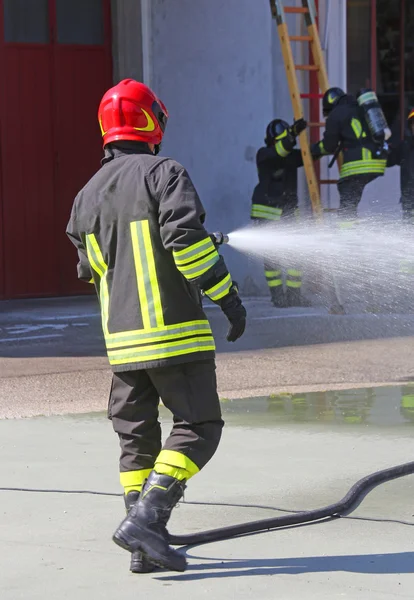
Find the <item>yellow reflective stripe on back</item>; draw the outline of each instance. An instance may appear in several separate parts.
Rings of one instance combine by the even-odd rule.
[[[111,365],[124,364],[136,362],[143,362],[168,358],[181,355],[190,354],[196,352],[215,351],[215,346],[213,336],[194,337],[186,340],[164,344],[160,344],[148,346],[142,348],[117,350],[113,351],[108,351],[108,357]]]
[[[287,269],[287,275],[295,277],[300,277],[302,276],[302,272],[301,270],[291,269]]]
[[[120,334],[116,334],[116,338],[110,335],[105,337],[106,345],[108,349],[113,348],[146,344],[162,341],[175,340],[182,338],[204,334],[211,334],[211,328],[208,322],[198,325],[190,325],[186,327],[176,327],[168,331],[164,330],[158,331],[150,331],[135,335],[128,335],[127,332],[122,336]]]
[[[167,335],[171,333],[178,334],[190,329],[197,329],[210,331],[210,326],[208,320],[196,320],[178,323],[171,325],[165,325],[162,327],[157,327],[146,330],[145,329],[124,331],[125,332],[109,333],[106,338],[111,341],[115,341],[131,339],[137,339],[141,337],[148,337],[154,335]]]
[[[227,274],[221,281],[211,288],[204,292],[212,299],[210,300],[216,301],[222,298],[228,294],[232,285],[232,280],[230,274]]]
[[[164,324],[164,320],[160,294],[156,269],[149,225],[149,220],[141,221],[142,232],[148,268],[149,281],[152,293],[153,309],[155,313],[156,325],[161,328]]]
[[[107,281],[107,273],[108,267],[104,260],[95,235],[93,234],[88,234],[85,236],[87,253],[90,264],[100,278],[99,287],[99,293],[101,308],[101,316],[103,331],[106,336],[108,332],[109,300],[109,291]]]
[[[133,251],[140,306],[142,315],[143,329],[150,329],[158,326],[162,327],[164,323],[163,314],[154,257],[148,220],[135,221],[130,224]]]
[[[371,151],[367,148],[363,148],[362,151],[362,157],[363,161],[368,161],[372,159],[372,155]]]
[[[265,277],[277,277],[281,275],[281,270],[276,270],[278,271],[264,271]]]
[[[351,122],[351,126],[357,139],[359,139],[361,136],[363,131],[361,122],[357,119],[356,118],[352,118]]]
[[[184,469],[192,476],[198,473],[200,469],[192,460],[185,455],[180,452],[175,451],[171,450],[162,450],[156,459],[155,464],[155,470],[157,470],[157,466],[159,463],[168,465],[176,467],[182,469]]]
[[[300,281],[295,281],[287,280],[286,285],[287,287],[294,288],[299,288],[302,286],[302,282]]]
[[[151,322],[148,302],[147,293],[147,288],[145,280],[145,275],[143,269],[143,263],[138,234],[138,222],[131,222],[130,226],[134,260],[140,307],[141,308],[143,327],[145,329],[150,329],[152,325]]]

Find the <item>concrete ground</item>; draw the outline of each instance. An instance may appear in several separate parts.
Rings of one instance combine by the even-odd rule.
[[[90,298],[0,304],[0,486],[0,554],[0,599],[9,600],[112,598],[135,596],[186,600],[194,597],[286,599],[348,598],[352,599],[411,598],[414,582],[413,508],[414,477],[410,476],[382,485],[373,491],[350,517],[183,549],[190,563],[186,573],[159,572],[142,576],[128,573],[129,556],[111,542],[111,534],[124,514],[117,475],[118,443],[102,411],[106,406],[110,376],[104,356],[95,302]],[[325,505],[340,499],[356,480],[375,470],[413,460],[413,421],[410,413],[401,409],[400,397],[413,380],[414,316],[353,314],[342,317],[329,316],[324,309],[273,311],[264,300],[246,302],[250,317],[249,330],[237,346],[224,343],[225,323],[216,309],[208,308],[218,340],[218,376],[226,422],[221,448],[203,472],[189,483],[185,501],[174,511],[170,530],[175,533],[197,531]],[[364,387],[372,390],[326,393],[322,390]],[[170,416],[162,409],[163,434],[171,427]],[[399,387],[375,388],[392,383]]]

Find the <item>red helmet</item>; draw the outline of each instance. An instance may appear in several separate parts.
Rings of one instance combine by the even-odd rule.
[[[120,140],[140,141],[159,145],[163,137],[168,117],[168,112],[165,106],[148,86],[132,79],[125,79],[107,91],[100,102],[98,117],[104,144]]]

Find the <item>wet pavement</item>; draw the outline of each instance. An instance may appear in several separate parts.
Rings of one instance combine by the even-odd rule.
[[[0,549],[3,564],[0,574],[0,597],[4,600],[57,598],[82,600],[96,597],[105,600],[137,594],[147,598],[161,598],[167,593],[173,598],[192,599],[194,595],[218,598],[330,598],[411,598],[414,581],[413,509],[414,477],[410,476],[384,484],[371,492],[353,514],[340,520],[289,528],[184,549],[190,565],[184,574],[160,571],[150,575],[133,575],[128,572],[129,555],[112,543],[111,536],[124,511],[117,479],[118,442],[102,412],[82,415],[0,421],[1,480]],[[219,451],[202,473],[189,482],[184,501],[173,513],[171,532],[188,533],[323,506],[342,498],[354,482],[371,472],[413,459],[413,421],[400,409],[404,389],[381,389],[285,395],[223,402],[226,426]],[[164,435],[170,430],[171,419],[163,407],[161,411]]]

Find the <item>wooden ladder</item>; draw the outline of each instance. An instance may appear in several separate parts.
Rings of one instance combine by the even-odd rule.
[[[297,71],[316,72],[320,93],[316,96],[321,99],[325,91],[330,88],[316,21],[316,9],[314,0],[302,0],[302,6],[284,6],[283,0],[270,0],[272,16],[276,21],[289,88],[295,120],[304,117],[302,98],[313,98],[314,94],[300,92],[298,80]],[[318,180],[313,160],[310,151],[310,147],[307,132],[303,131],[299,137],[300,145],[313,213],[320,217],[322,213],[322,209],[320,193],[320,184],[338,183],[334,180]],[[289,35],[285,15],[289,13],[300,14],[304,15],[308,35]],[[292,49],[291,42],[304,42],[309,44],[314,64],[295,64]],[[308,126],[321,128],[326,124],[322,122],[314,123],[310,122]]]

